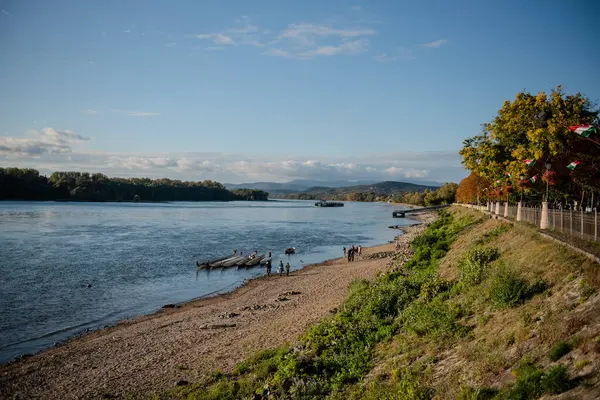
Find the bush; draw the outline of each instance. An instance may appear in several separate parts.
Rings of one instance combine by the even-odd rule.
[[[456,322],[461,315],[461,310],[438,297],[429,302],[420,301],[414,302],[406,309],[402,316],[402,321],[406,330],[419,336],[430,335],[434,340],[441,341],[453,337],[462,335],[467,332],[465,327]]]
[[[549,355],[549,359],[553,362],[558,360],[568,353],[572,350],[572,345],[566,342],[558,342],[550,352]]]
[[[574,386],[573,381],[569,378],[567,374],[566,369],[563,365],[558,365],[553,367],[546,373],[542,376],[541,383],[542,391],[545,393],[555,394],[559,394],[564,392],[570,389]]]
[[[506,268],[499,268],[493,275],[490,280],[489,293],[489,298],[492,304],[498,308],[513,307],[523,303],[527,296],[529,291],[529,285],[527,281],[519,276],[516,272]]]
[[[489,287],[489,299],[494,307],[499,308],[514,307],[521,304],[526,300],[534,295],[542,292],[546,290],[547,286],[546,282],[542,280],[537,281],[531,285],[515,271],[505,267],[499,267],[490,278]]]
[[[497,396],[498,399],[513,400],[519,400],[536,399],[540,397],[544,394],[560,394],[570,389],[574,386],[574,382],[568,377],[565,367],[561,365],[552,367],[546,372],[531,362],[525,361],[512,373],[517,376],[517,381],[513,387]]]
[[[481,283],[485,277],[489,264],[498,259],[501,256],[497,248],[476,248],[469,251],[465,258],[459,262],[458,266],[461,276],[461,281],[469,285],[475,285]]]

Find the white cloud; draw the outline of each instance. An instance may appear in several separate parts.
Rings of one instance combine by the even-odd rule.
[[[416,59],[415,55],[411,49],[403,47],[397,47],[392,54],[382,53],[377,55],[373,57],[374,60],[380,62],[387,62],[399,60],[412,60]]]
[[[124,29],[124,33],[131,33],[131,30],[130,29],[126,29],[125,31]]]
[[[86,109],[88,110],[83,110],[80,112],[91,115],[96,115],[100,113],[96,110],[92,109]]]
[[[71,131],[58,131],[52,128],[44,128],[40,131],[32,130],[28,132],[29,137],[22,138],[12,137],[0,137],[0,156],[8,158],[29,157],[38,157],[45,154],[52,153],[68,153],[72,151],[72,145],[80,142],[89,140],[89,138],[77,134]]]
[[[264,52],[263,54],[271,56],[284,57],[288,58],[291,57],[291,54],[287,51],[280,49],[276,48],[272,48]]]
[[[213,40],[214,43],[220,45],[234,45],[236,44],[231,37],[221,33],[211,33],[207,34],[199,34],[195,35],[194,34],[195,38],[202,39],[209,39]]]
[[[142,117],[155,116],[159,116],[162,114],[155,112],[129,112],[128,115],[131,116],[138,116]]]
[[[217,51],[224,50],[224,47],[220,46],[209,46],[203,49],[210,51]]]
[[[307,37],[316,36],[321,36],[325,37],[330,36],[336,36],[344,38],[350,38],[370,35],[374,35],[376,31],[372,29],[364,28],[357,28],[337,29],[330,26],[306,23],[301,24],[290,24],[283,32],[280,36],[280,38],[305,41]]]
[[[36,168],[46,174],[58,170],[75,170],[104,173],[110,176],[164,177],[189,180],[210,179],[233,183],[253,181],[283,181],[297,179],[336,180],[355,180],[360,179],[381,180],[424,179],[438,181],[452,180],[459,181],[466,173],[456,152],[409,152],[382,154],[362,154],[358,156],[336,157],[253,155],[238,153],[113,153],[93,152],[74,145],[83,143],[87,138],[69,131],[59,131],[49,128],[39,131],[32,131],[30,136],[19,138],[0,138],[0,163]]]
[[[433,48],[438,48],[448,43],[448,40],[444,39],[440,39],[432,42],[423,44],[424,47]]]
[[[309,51],[304,52],[297,54],[301,57],[309,57],[322,55],[323,56],[331,56],[341,54],[349,54],[347,55],[357,54],[366,51],[368,47],[368,42],[365,38],[360,40],[343,42],[338,46],[321,46]]]
[[[171,48],[176,47],[177,43],[175,42],[171,42],[166,44],[165,45],[165,46]]]
[[[355,11],[359,11],[361,10],[361,6],[357,5],[353,5],[355,6],[351,6],[351,10]]]
[[[119,114],[123,114],[134,117],[148,117],[159,116],[162,115],[158,112],[150,112],[132,111],[117,109],[112,109],[111,112]]]
[[[15,17],[10,13],[8,12],[3,9],[1,9],[0,12],[2,12],[2,13],[11,17]]]

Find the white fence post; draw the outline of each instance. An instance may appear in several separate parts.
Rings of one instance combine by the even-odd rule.
[[[495,213],[496,215],[500,215],[500,203],[498,200],[495,204]]]
[[[521,221],[522,219],[522,203],[523,202],[519,201],[517,206],[517,210],[516,221]]]
[[[542,202],[542,209],[540,223],[540,229],[548,229],[549,222],[548,213],[548,203],[549,202],[546,201]]]
[[[505,202],[504,205],[504,213],[503,215],[506,219],[508,216],[509,205],[508,202]]]

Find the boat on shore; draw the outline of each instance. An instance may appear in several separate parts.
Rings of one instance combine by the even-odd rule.
[[[207,260],[200,262],[201,261],[196,261],[196,265],[198,269],[204,269],[209,268],[210,265],[224,260],[230,257],[231,256],[226,256],[222,257],[219,257]]]
[[[245,256],[241,258],[233,265],[240,267],[240,266],[244,266],[251,258],[250,256]]]
[[[247,267],[251,267],[257,265],[261,263],[261,260],[265,258],[265,254],[263,254],[256,256],[245,263],[246,268]]]
[[[240,255],[236,256],[224,261],[220,266],[225,267],[230,267],[236,265],[238,261],[239,261],[246,256],[238,256]]]
[[[214,268],[223,266],[224,264],[239,258],[240,256],[238,255],[234,255],[236,256],[230,256],[222,260],[212,263],[209,264],[210,268]]]
[[[341,202],[337,202],[321,200],[315,203],[316,208],[317,207],[343,207],[344,205],[345,204]]]

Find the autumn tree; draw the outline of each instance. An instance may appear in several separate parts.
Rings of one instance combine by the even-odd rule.
[[[463,164],[476,175],[492,183],[488,188],[489,192],[505,191],[507,187],[519,186],[520,181],[529,181],[532,185],[524,188],[526,195],[532,198],[539,198],[547,191],[545,182],[549,182],[552,197],[556,200],[568,198],[579,198],[582,191],[595,192],[600,191],[600,144],[597,131],[587,138],[568,129],[572,126],[583,125],[599,126],[598,112],[590,101],[580,93],[566,95],[559,85],[548,94],[541,92],[536,95],[524,92],[518,93],[513,101],[506,101],[493,120],[483,125],[481,134],[465,140],[460,154],[463,158]],[[549,163],[551,172],[546,173],[545,163]]]

